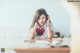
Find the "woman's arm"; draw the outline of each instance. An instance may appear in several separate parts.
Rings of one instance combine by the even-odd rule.
[[[50,39],[52,39],[53,35],[54,35],[54,31],[52,30],[51,25],[47,25],[48,37]]]
[[[54,35],[54,31],[52,30],[50,21],[50,17],[48,15],[47,25],[48,37],[48,39],[52,39],[53,35]]]
[[[34,39],[36,32],[37,24],[38,26],[37,21],[34,26],[31,30],[30,32],[31,36],[31,39]]]

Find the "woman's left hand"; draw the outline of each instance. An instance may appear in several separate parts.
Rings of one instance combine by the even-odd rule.
[[[46,17],[48,18],[47,23],[47,25],[50,25],[50,16]]]

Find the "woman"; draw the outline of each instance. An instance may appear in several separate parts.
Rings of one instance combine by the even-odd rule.
[[[30,33],[31,39],[52,39],[54,33],[53,30],[51,22],[50,17],[45,10],[46,9],[41,8],[37,10],[34,16],[32,24],[30,28]]]

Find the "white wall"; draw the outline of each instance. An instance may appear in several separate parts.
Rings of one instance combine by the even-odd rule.
[[[71,53],[80,53],[80,40],[79,42],[80,38],[80,2],[76,2],[72,4],[76,6],[75,10],[76,8],[76,13],[72,15],[74,15],[72,19],[71,31],[72,35],[72,39],[71,46],[72,44],[71,49]]]
[[[63,0],[62,3],[62,4],[65,8],[70,14],[71,22],[70,21],[71,25],[71,49],[70,47],[71,51],[70,53],[80,53],[80,2],[67,2]]]
[[[0,0],[0,37],[2,44],[5,38],[7,40],[5,41],[7,44],[9,44],[11,42],[11,45],[14,38],[18,39],[16,38],[22,38],[26,36],[27,36],[27,32],[32,21],[33,17],[34,14],[37,9],[42,8],[46,9],[46,10],[50,16],[54,27],[54,30],[57,31],[61,32],[62,35],[67,36],[70,34],[70,17],[68,13],[63,7],[60,2],[60,0]],[[9,41],[9,43],[7,42],[6,42],[7,41]],[[8,40],[9,39],[11,40]]]

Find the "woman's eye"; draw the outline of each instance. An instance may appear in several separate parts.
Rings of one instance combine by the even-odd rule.
[[[46,19],[44,17],[41,19]]]

